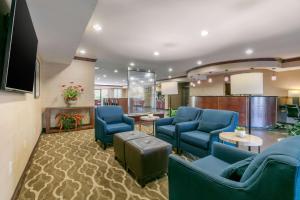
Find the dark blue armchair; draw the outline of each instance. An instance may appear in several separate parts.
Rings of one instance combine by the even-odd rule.
[[[199,121],[188,122],[176,125],[176,129],[178,132],[178,139],[179,149],[193,154],[200,157],[203,157],[210,154],[212,143],[215,141],[219,141],[219,133],[224,132],[233,132],[238,124],[238,113],[231,111],[220,110],[204,109],[202,113]]]
[[[101,141],[103,145],[103,149],[106,149],[107,145],[107,144],[111,144],[113,141],[113,134],[123,132],[130,131],[134,130],[134,120],[124,115],[122,108],[119,106],[100,106],[102,107],[97,107],[95,113],[95,141],[99,140]]]
[[[169,168],[168,172],[169,184],[169,199],[172,200],[218,200],[222,199],[239,200],[300,200],[300,136],[293,136],[273,145],[258,155],[219,143],[214,143],[211,155],[193,162],[186,161],[175,155],[171,155],[169,159]]]
[[[178,146],[178,133],[176,128],[176,124],[177,124],[190,121],[197,120],[200,115],[202,110],[198,108],[181,106],[183,107],[179,107],[175,117],[172,117],[160,119],[156,121],[155,126],[156,134],[155,132],[156,137],[161,139],[171,144],[172,144],[173,147],[177,148]]]

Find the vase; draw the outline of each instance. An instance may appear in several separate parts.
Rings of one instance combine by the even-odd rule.
[[[76,104],[77,103],[77,99],[68,99],[70,100],[65,100],[65,101],[67,105],[67,106],[71,107],[71,106]]]

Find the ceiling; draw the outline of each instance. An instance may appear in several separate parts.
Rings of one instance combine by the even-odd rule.
[[[183,1],[165,0],[97,0],[54,0],[50,1],[44,0],[28,0],[39,38],[40,43],[39,47],[42,58],[50,62],[69,63],[74,55],[98,59],[95,82],[99,84],[114,85],[123,84],[127,77],[127,69],[130,62],[134,62],[139,68],[156,71],[157,79],[185,75],[187,70],[197,66],[197,61],[201,60],[203,64],[227,60],[263,57],[275,57],[288,58],[300,55],[300,22],[300,0],[228,0],[224,1],[216,0],[187,0]],[[102,31],[97,32],[92,27],[96,24],[101,25]],[[251,55],[245,55],[245,50],[249,48],[255,52]],[[203,30],[207,30],[208,34],[205,38],[200,35]],[[87,51],[83,56],[79,51],[83,49]],[[153,51],[158,51],[160,55],[154,56]],[[168,73],[170,67],[174,70]],[[119,73],[113,73],[116,68]]]

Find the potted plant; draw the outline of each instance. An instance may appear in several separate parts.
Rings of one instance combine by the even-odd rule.
[[[247,128],[243,127],[238,126],[235,130],[235,131],[237,135],[237,136],[241,137],[245,137],[246,135],[246,129]]]
[[[65,103],[69,106],[76,104],[77,101],[80,95],[84,92],[84,88],[80,85],[74,85],[74,82],[70,82],[70,84],[69,86],[65,85],[62,85],[63,90],[63,94],[62,94],[64,98]]]
[[[57,121],[57,126],[59,127],[60,131],[63,130],[69,131],[69,130],[73,129],[77,129],[82,123],[83,115],[79,114],[75,113],[77,114],[60,113],[58,113],[55,118]]]

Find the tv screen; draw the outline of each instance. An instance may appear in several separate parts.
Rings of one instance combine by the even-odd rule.
[[[3,76],[3,84],[6,90],[14,90],[22,92],[32,92],[33,90],[36,59],[38,41],[28,7],[25,0],[13,0],[12,2],[8,32],[4,67]]]

